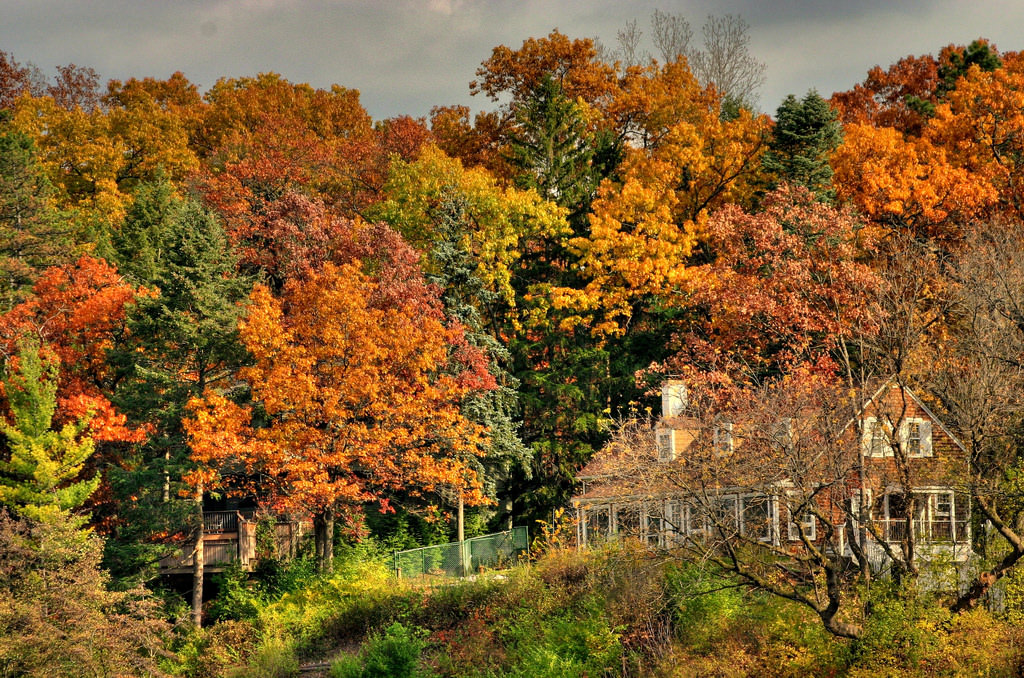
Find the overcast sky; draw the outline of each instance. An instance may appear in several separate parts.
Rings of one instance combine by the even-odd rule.
[[[1018,0],[971,2],[963,0],[630,0],[51,0],[0,0],[0,48],[21,62],[32,62],[51,75],[55,66],[70,63],[93,67],[102,78],[165,77],[180,70],[204,91],[220,77],[249,76],[272,70],[291,80],[325,88],[334,83],[360,90],[362,104],[375,119],[404,114],[424,116],[433,105],[466,104],[475,109],[491,107],[488,101],[468,96],[468,84],[479,65],[499,43],[518,48],[525,38],[546,36],[554,27],[571,37],[597,37],[613,45],[616,32],[632,19],[649,35],[649,17],[655,9],[687,17],[697,35],[707,15],[740,14],[750,26],[751,53],[767,65],[767,81],[760,95],[760,108],[772,113],[787,93],[802,94],[812,87],[825,96],[861,81],[872,65],[887,66],[906,54],[936,53],[943,45],[987,37],[1003,51],[1024,49],[1024,2]]]

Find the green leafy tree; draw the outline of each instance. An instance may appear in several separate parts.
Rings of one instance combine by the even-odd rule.
[[[543,238],[534,243],[512,281],[516,294],[517,321],[503,332],[509,338],[512,370],[518,383],[523,423],[522,436],[532,449],[532,469],[516,471],[512,483],[517,515],[534,519],[546,519],[551,509],[567,501],[576,471],[604,440],[603,422],[608,420],[611,375],[610,366],[618,363],[609,350],[615,341],[593,336],[585,327],[566,321],[574,312],[550,304],[550,290],[557,288],[581,289],[586,283],[579,274],[579,254],[567,246],[571,238]],[[510,166],[519,171],[514,177],[518,187],[536,190],[543,199],[568,210],[567,221],[574,237],[587,237],[590,229],[589,216],[599,183],[616,169],[624,154],[620,139],[612,130],[593,130],[587,118],[597,114],[580,100],[571,101],[552,72],[545,72],[534,85],[512,103],[513,125],[507,139]]]
[[[777,110],[776,120],[769,143],[769,149],[762,158],[762,167],[770,176],[771,188],[775,188],[781,181],[805,187],[817,196],[819,200],[832,201],[836,195],[832,185],[833,171],[829,161],[830,155],[842,143],[842,130],[836,111],[812,89],[800,100],[790,93]]]
[[[94,451],[93,440],[83,434],[86,422],[65,425],[59,431],[51,430],[56,403],[58,365],[55,355],[43,359],[38,341],[26,338],[20,344],[15,369],[8,371],[2,381],[13,423],[0,419],[0,431],[6,438],[7,455],[0,463],[0,503],[20,515],[39,521],[58,521],[66,519],[70,511],[80,507],[98,486],[100,477],[79,480],[86,462]]]

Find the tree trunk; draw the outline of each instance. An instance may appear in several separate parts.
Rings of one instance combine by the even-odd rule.
[[[504,501],[504,509],[506,513],[506,530],[512,530],[514,526],[513,523],[513,500],[512,496],[507,496]]]
[[[196,507],[198,518],[197,536],[194,550],[192,612],[192,620],[197,628],[201,627],[202,619],[203,587],[205,565],[204,550],[204,527],[202,497],[202,484],[197,491]]]
[[[334,530],[334,512],[329,508],[314,516],[314,535],[317,567],[320,572],[325,573],[332,571],[334,550],[333,538]]]

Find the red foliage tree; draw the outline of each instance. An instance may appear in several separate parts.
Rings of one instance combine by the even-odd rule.
[[[95,440],[103,442],[136,442],[145,438],[145,431],[127,426],[125,416],[116,411],[107,396],[110,386],[110,368],[106,360],[107,351],[124,334],[126,307],[144,291],[125,283],[114,268],[102,260],[83,255],[75,263],[46,270],[34,286],[32,297],[0,316],[0,351],[9,356],[15,354],[18,337],[27,333],[36,334],[59,356],[61,366],[58,385],[58,405],[54,422],[61,424],[77,421],[90,413],[89,433]]]
[[[766,197],[761,211],[752,215],[731,204],[713,214],[707,226],[709,243],[717,255],[714,262],[694,269],[684,301],[695,305],[703,318],[693,327],[677,335],[680,351],[666,363],[670,372],[707,372],[720,379],[746,381],[777,373],[804,362],[818,363],[827,370],[832,356],[843,351],[843,342],[856,332],[870,332],[877,321],[869,299],[878,282],[870,267],[859,259],[863,248],[871,243],[859,242],[859,223],[851,212],[839,210],[819,202],[805,189],[783,186]]]

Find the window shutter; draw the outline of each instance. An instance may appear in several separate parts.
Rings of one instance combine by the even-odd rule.
[[[932,435],[932,421],[925,419],[920,422],[920,452],[921,456],[933,456]]]

